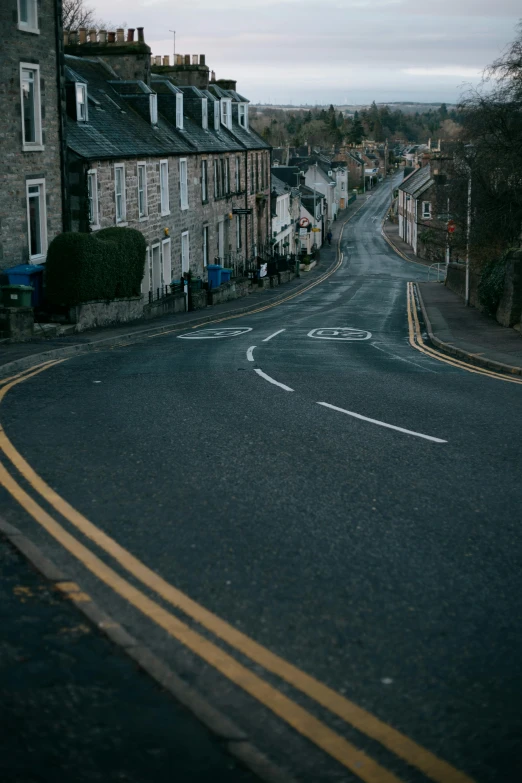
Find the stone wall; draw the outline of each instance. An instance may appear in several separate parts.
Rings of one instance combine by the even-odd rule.
[[[109,301],[95,301],[83,303],[69,309],[69,322],[75,324],[78,332],[97,327],[137,320],[143,317],[144,310],[141,296],[132,298]]]
[[[59,72],[56,52],[58,19],[55,0],[40,0],[38,4],[38,16],[39,34],[18,30],[18,0],[0,0],[0,103],[2,110],[0,125],[0,146],[2,153],[2,186],[0,190],[0,269],[29,262],[28,217],[26,193],[26,180],[45,179],[48,242],[62,230],[62,198],[60,112]],[[43,150],[23,151],[20,63],[39,65],[40,71],[40,84],[42,115]],[[57,5],[61,11],[61,2]]]
[[[497,321],[504,326],[511,327],[522,323],[522,250],[518,250],[511,253],[507,262],[504,289],[497,311],[496,316]]]
[[[456,293],[460,298],[465,299],[465,282],[466,268],[464,263],[450,262],[447,273],[446,282],[446,286]],[[478,286],[479,278],[476,272],[470,268],[470,304],[482,310],[478,296]]]

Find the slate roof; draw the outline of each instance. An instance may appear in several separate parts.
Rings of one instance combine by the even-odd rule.
[[[188,97],[207,97],[213,101],[217,98],[206,91],[200,91],[195,88],[178,88],[170,84],[165,88],[163,77],[151,79],[152,92],[158,93],[158,125],[154,126],[150,123],[149,104],[149,88],[142,82],[131,82],[117,79],[115,72],[99,60],[65,55],[67,81],[81,81],[87,83],[88,103],[88,123],[79,122],[67,116],[67,146],[85,160],[192,154],[196,152],[220,153],[250,149],[271,149],[269,145],[253,131],[246,131],[234,121],[232,131],[220,126],[219,131],[214,130],[212,115],[209,110],[209,129],[205,130],[194,118],[194,112],[184,111],[184,129],[176,129],[175,93],[181,92]]]
[[[429,164],[416,170],[411,174],[399,185],[399,189],[410,195],[414,198],[418,197],[434,183],[434,181],[431,176],[431,169]]]
[[[287,183],[283,181],[276,176],[272,172],[271,177],[271,191],[276,193],[278,197],[279,196],[286,195],[290,193],[290,189]]]
[[[288,184],[290,187],[295,188],[298,186],[299,178],[298,176],[300,169],[298,166],[276,166],[275,169],[277,178],[284,183]],[[274,171],[274,168],[271,170]]]

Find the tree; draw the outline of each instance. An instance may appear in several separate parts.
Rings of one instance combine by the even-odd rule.
[[[69,31],[75,31],[81,28],[92,29],[108,29],[116,27],[126,27],[125,23],[114,25],[109,21],[103,21],[96,17],[94,9],[89,6],[85,5],[85,0],[62,0],[62,17],[64,30]]]
[[[357,145],[361,143],[364,137],[364,130],[357,110],[354,114],[353,122],[348,135],[348,139],[351,144]]]

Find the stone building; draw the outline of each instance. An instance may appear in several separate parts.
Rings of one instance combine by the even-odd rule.
[[[0,269],[24,263],[36,264],[45,261],[48,245],[54,236],[63,230],[62,196],[63,134],[60,106],[63,83],[59,48],[61,44],[61,0],[3,0],[0,4],[0,104],[2,108],[0,123],[0,144],[2,152],[2,186],[0,190]]]
[[[425,244],[422,240],[423,232],[429,229],[435,216],[434,203],[434,188],[435,182],[431,173],[431,165],[427,165],[417,169],[406,177],[398,188],[398,209],[399,235],[412,249],[415,254],[424,257]]]
[[[69,216],[73,229],[83,231],[123,224],[141,230],[148,243],[148,266],[141,289],[145,295],[160,293],[170,282],[190,270],[193,275],[205,277],[207,264],[217,261],[239,275],[257,266],[258,248],[268,242],[270,227],[270,148],[248,125],[248,101],[235,91],[235,82],[211,79],[204,57],[184,58],[182,64],[171,66],[168,58],[151,58],[142,29],[138,28],[138,41],[134,41],[134,30],[113,34],[79,31],[79,37],[69,41],[65,49],[67,112],[68,168],[70,184]]]

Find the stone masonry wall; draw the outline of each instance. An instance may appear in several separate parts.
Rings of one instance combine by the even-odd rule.
[[[241,216],[241,247],[238,252],[247,256],[253,242],[267,242],[267,231],[264,211],[269,197],[269,187],[261,188],[267,199],[260,210],[256,192],[251,194],[252,173],[245,170],[245,153],[238,152],[225,155],[194,155],[187,157],[188,179],[188,209],[180,210],[179,157],[136,159],[129,159],[118,161],[92,161],[85,164],[85,175],[88,169],[97,169],[99,228],[116,225],[115,210],[114,163],[125,163],[126,197],[126,221],[124,225],[140,230],[144,234],[149,248],[169,237],[171,241],[171,279],[179,279],[181,275],[181,236],[185,231],[189,231],[190,267],[192,275],[206,277],[203,265],[203,226],[207,225],[209,230],[209,263],[213,263],[218,253],[218,229],[220,220],[224,222],[225,252],[236,252],[236,215],[231,216],[234,208],[252,208],[252,216]],[[226,157],[230,158],[230,188],[235,191],[235,173],[236,159],[240,159],[240,192],[214,199],[214,161],[216,157],[220,159]],[[147,194],[148,216],[140,219],[138,215],[137,163],[147,163]],[[160,205],[160,159],[169,161],[169,186],[170,214],[162,216]],[[207,185],[208,203],[202,203],[201,164],[203,159],[207,160],[208,181]],[[270,170],[268,151],[263,151],[266,161],[266,172]],[[77,230],[79,226],[73,224],[73,230]],[[249,160],[252,167],[252,155]]]
[[[61,184],[59,95],[56,50],[55,0],[38,0],[39,34],[30,33],[18,29],[18,0],[1,0],[0,5],[0,103],[2,110],[0,121],[0,146],[2,153],[2,186],[0,190],[0,269],[29,261],[29,254],[26,193],[26,180],[45,178],[46,193],[48,242],[62,230],[62,203]],[[21,62],[39,64],[44,151],[24,152],[22,146],[22,128],[20,66]]]

